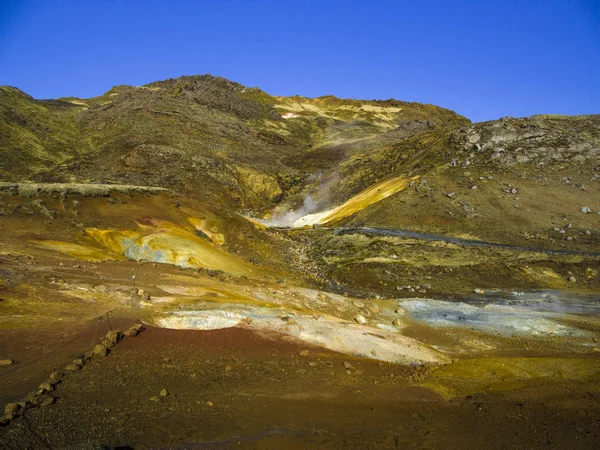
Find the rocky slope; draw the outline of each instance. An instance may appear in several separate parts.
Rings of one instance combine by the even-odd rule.
[[[38,101],[12,87],[0,89],[1,181],[152,186],[169,189],[175,206],[202,211],[196,219],[196,231],[204,236],[223,235],[220,247],[246,260],[284,261],[287,268],[324,283],[340,277],[360,291],[366,286],[338,273],[356,268],[372,281],[404,267],[385,263],[390,255],[405,254],[407,262],[427,251],[393,239],[353,234],[331,235],[331,231],[269,229],[254,219],[266,219],[265,224],[280,226],[321,224],[328,228],[361,226],[418,231],[546,250],[559,249],[591,253],[599,250],[600,116],[571,117],[542,116],[520,119],[508,118],[476,125],[446,108],[394,100],[368,101],[332,98],[274,97],[256,88],[249,88],[222,78],[207,75],[165,80],[139,87],[117,86],[98,98]],[[506,256],[489,257],[471,255],[457,266],[470,272],[467,278],[484,281],[483,273],[506,264]],[[137,227],[125,209],[113,207],[103,226],[129,221],[130,231]],[[4,214],[41,210],[11,200],[9,195],[1,204]],[[426,270],[440,273],[449,261],[436,249]],[[553,280],[520,279],[513,274],[509,282],[539,285]],[[50,220],[71,214],[62,205],[53,211]],[[598,264],[587,260],[578,262],[593,274]],[[569,279],[571,270],[552,268],[559,278]],[[146,215],[162,220],[164,211],[146,209]],[[83,229],[92,225],[71,217],[71,222]],[[110,201],[129,202],[106,193]],[[543,253],[529,262],[549,259]],[[366,292],[375,295],[372,285]]]

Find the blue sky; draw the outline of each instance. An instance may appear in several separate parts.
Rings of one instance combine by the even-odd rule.
[[[490,120],[509,115],[519,117],[538,113],[577,114],[600,113],[600,0],[476,0],[352,1],[348,0],[208,1],[163,0],[98,1],[0,0],[0,85],[14,85],[37,98],[54,98],[64,96],[92,97],[120,84],[140,85],[165,78],[206,73],[223,76],[249,86],[257,86],[274,95],[335,96],[370,99],[394,98],[435,104],[453,109],[474,121]]]

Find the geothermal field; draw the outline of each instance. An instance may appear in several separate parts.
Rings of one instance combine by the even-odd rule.
[[[274,96],[221,78],[208,75],[164,80],[141,86],[117,86],[98,98],[38,100],[13,87],[0,87],[0,401],[0,448],[440,448],[533,448],[596,448],[600,440],[600,116],[540,116],[475,123],[445,108],[408,102]]]

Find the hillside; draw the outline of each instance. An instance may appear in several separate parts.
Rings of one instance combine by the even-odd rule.
[[[493,404],[484,417],[484,431],[510,417],[520,417],[525,402],[539,427],[565,445],[570,434],[555,435],[566,423],[591,428],[597,422],[598,366],[600,327],[600,115],[572,117],[544,115],[476,123],[442,107],[394,100],[280,97],[218,77],[203,75],[158,81],[144,86],[116,86],[98,98],[37,100],[13,87],[0,87],[0,377],[5,381],[0,398],[8,407],[0,422],[0,445],[36,447],[41,434],[50,448],[102,441],[111,445],[182,446],[194,442],[230,443],[252,432],[261,443],[265,429],[281,429],[280,416],[306,430],[332,429],[332,438],[313,433],[272,438],[295,443],[346,446],[348,435],[362,449],[375,439],[385,448],[399,442],[390,417],[401,417],[416,434],[423,414],[442,410],[436,419],[442,428],[455,428],[454,416],[472,423],[474,405]],[[370,426],[367,437],[355,434],[361,418],[346,419],[355,410],[386,427]],[[564,389],[586,407],[587,420],[574,419]],[[516,437],[530,425],[517,419],[510,427]],[[332,408],[339,412],[340,422],[321,415]],[[129,330],[122,344],[116,328]],[[594,443],[593,432],[580,442]],[[255,414],[264,400],[265,414]],[[48,384],[35,388],[51,373]]]

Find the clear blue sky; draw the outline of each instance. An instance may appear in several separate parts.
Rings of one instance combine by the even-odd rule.
[[[371,99],[393,98],[435,104],[453,109],[477,122],[509,115],[518,117],[540,113],[573,114],[600,113],[600,0],[436,0],[371,0],[177,1],[132,0],[128,1],[26,1],[0,0],[0,85],[14,85],[39,99],[66,96],[89,97],[99,95],[117,84],[140,85],[165,78],[206,73],[222,76],[249,86],[257,86],[274,95],[335,96]]]

